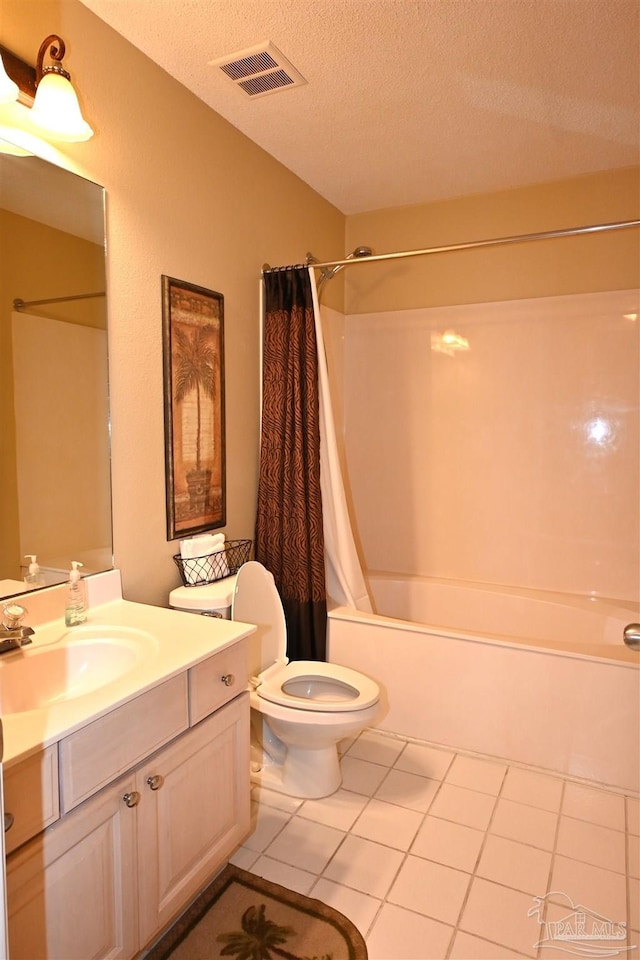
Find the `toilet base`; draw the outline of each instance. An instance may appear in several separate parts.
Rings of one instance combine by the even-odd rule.
[[[256,763],[252,763],[251,781],[263,787],[285,795],[302,799],[319,799],[333,794],[341,785],[342,777],[337,749],[335,745],[313,749],[304,749],[292,746],[288,748],[283,764],[264,762],[260,770],[255,770]]]

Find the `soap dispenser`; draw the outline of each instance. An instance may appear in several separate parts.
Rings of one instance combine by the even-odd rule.
[[[30,564],[27,573],[24,578],[25,583],[32,587],[39,587],[44,585],[44,579],[37,561],[37,555],[25,555],[25,558],[30,559]]]
[[[77,561],[72,561],[72,569],[69,576],[67,600],[65,610],[65,623],[68,627],[80,624],[86,621],[88,605],[87,601],[86,586],[79,569],[84,565]]]

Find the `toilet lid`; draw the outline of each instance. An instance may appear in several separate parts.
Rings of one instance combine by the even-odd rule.
[[[232,603],[232,619],[256,625],[257,630],[249,639],[249,675],[253,677],[260,674],[277,661],[286,662],[286,624],[282,604],[272,574],[261,564],[255,561],[248,561],[240,569],[236,577],[236,583]]]
[[[231,606],[232,598],[236,580],[236,574],[207,584],[183,586],[176,588],[169,593],[169,603],[171,607],[186,610],[191,610],[196,612],[225,610]]]
[[[292,661],[264,678],[256,690],[259,697],[274,703],[300,710],[328,712],[349,712],[366,709],[378,702],[380,693],[378,685],[372,680],[356,671],[336,664],[314,661]]]

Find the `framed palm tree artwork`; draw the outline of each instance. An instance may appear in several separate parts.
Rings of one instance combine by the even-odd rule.
[[[225,525],[226,519],[224,370],[224,299],[222,294],[163,275],[162,281],[166,494],[167,500],[167,539],[172,540]]]

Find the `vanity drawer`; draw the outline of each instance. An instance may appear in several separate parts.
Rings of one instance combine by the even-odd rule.
[[[54,822],[59,819],[58,760],[57,745],[55,744],[4,771],[4,794],[5,824],[9,815],[14,818],[12,824],[5,834],[5,846],[7,855]]]
[[[60,742],[60,769],[62,804],[65,813],[128,770],[189,727],[187,687],[187,675],[183,673],[125,704],[66,738]]]
[[[189,670],[190,714],[190,722],[192,726],[211,714],[221,706],[246,690],[248,679],[247,654],[247,640],[242,640],[195,666]]]

